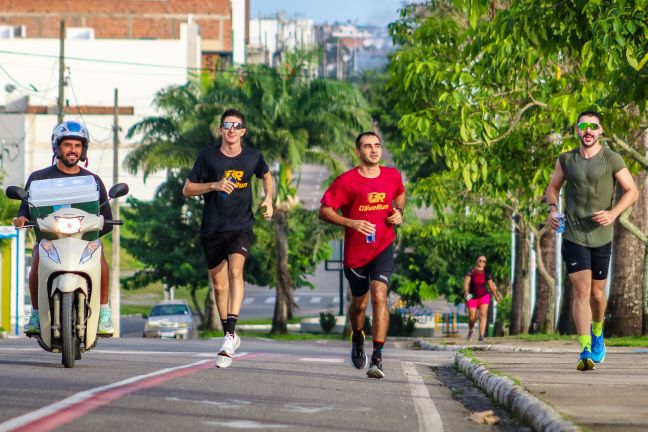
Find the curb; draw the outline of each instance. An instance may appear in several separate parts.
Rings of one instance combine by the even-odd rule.
[[[515,345],[493,344],[484,344],[448,345],[442,345],[430,343],[420,339],[416,339],[415,343],[423,350],[448,351],[459,351],[465,349],[469,349],[473,351],[515,352],[527,352],[536,353],[540,352],[561,353],[578,353],[577,349],[563,349],[540,347],[535,348]]]
[[[480,389],[523,421],[537,431],[564,431],[575,432],[581,430],[570,421],[565,419],[552,407],[529,393],[510,379],[506,377],[494,375],[481,363],[477,364],[473,363],[474,359],[466,356],[459,352],[454,353],[454,362],[456,367],[476,384]],[[485,345],[459,347],[455,346],[435,345],[418,339],[416,343],[423,349],[428,350],[450,351],[458,351],[465,348],[484,351],[489,350],[493,351],[542,352],[562,352],[554,350],[531,348],[525,348],[508,345],[502,345],[495,349],[495,346]]]

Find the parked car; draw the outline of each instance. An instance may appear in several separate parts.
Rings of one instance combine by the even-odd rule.
[[[193,314],[187,302],[183,300],[166,300],[155,304],[148,315],[144,328],[143,337],[153,337],[166,338],[185,339],[194,338],[196,335],[196,327]]]

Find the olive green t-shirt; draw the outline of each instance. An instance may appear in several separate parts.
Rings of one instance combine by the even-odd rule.
[[[625,167],[625,163],[621,156],[604,146],[596,155],[589,159],[582,157],[578,148],[560,155],[559,162],[565,177],[565,203],[566,229],[563,237],[572,242],[588,247],[598,247],[613,241],[613,225],[602,226],[592,220],[594,211],[610,210],[614,204],[616,185],[615,174]]]

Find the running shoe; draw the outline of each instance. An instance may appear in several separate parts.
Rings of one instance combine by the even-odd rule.
[[[31,314],[30,318],[25,328],[25,333],[29,335],[34,334],[40,334],[40,325],[39,314],[37,310],[33,310]]]
[[[385,375],[383,371],[381,358],[378,358],[372,357],[371,362],[371,364],[368,371],[367,372],[367,376],[371,378],[373,378],[380,379],[385,377]]]
[[[216,358],[216,367],[219,368],[225,368],[229,367],[232,363],[232,357],[230,357],[226,355],[222,355],[218,354]]]
[[[595,370],[595,364],[592,359],[592,355],[588,348],[585,348],[581,353],[579,359],[577,363],[577,370],[580,371]]]
[[[470,329],[466,338],[467,341],[471,341],[472,339],[473,334],[473,330],[471,328],[471,331]]]
[[[114,332],[114,328],[113,323],[111,317],[111,307],[101,307],[100,310],[99,320],[97,333],[100,335],[112,335]]]
[[[604,341],[603,333],[601,333],[601,336],[595,336],[592,331],[591,336],[591,347],[592,351],[591,353],[591,357],[594,363],[601,363],[604,361],[606,353],[606,349]]]
[[[478,339],[479,342],[484,342],[484,336],[482,336],[480,335]]]
[[[357,369],[362,369],[366,368],[369,361],[368,357],[364,349],[364,332],[362,332],[362,341],[354,344],[352,336],[352,345],[350,353],[350,362],[352,366]]]
[[[232,357],[240,345],[240,337],[235,333],[227,333],[224,337],[222,346],[218,354],[222,356]]]

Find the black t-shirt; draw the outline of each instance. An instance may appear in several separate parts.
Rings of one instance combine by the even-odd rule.
[[[219,146],[210,146],[201,151],[188,177],[190,181],[197,183],[217,182],[226,177],[232,176],[237,180],[235,189],[229,196],[225,197],[220,192],[211,192],[204,194],[204,208],[202,219],[201,231],[203,236],[210,236],[222,232],[251,229],[253,224],[251,180],[253,175],[261,179],[269,170],[261,152],[253,147],[243,146],[241,153],[234,157],[228,157],[221,152]]]
[[[81,167],[79,172],[74,174],[70,174],[60,171],[55,164],[51,166],[34,172],[28,177],[24,190],[28,190],[32,181],[59,178],[90,175],[94,177],[99,187],[99,196],[100,212],[105,220],[112,220],[112,213],[110,205],[103,205],[103,203],[107,202],[108,198],[105,186],[99,176]],[[22,216],[30,218],[30,214],[28,204],[23,200],[18,211],[18,216]],[[105,225],[100,232],[100,236],[101,236],[112,231],[112,225]]]

